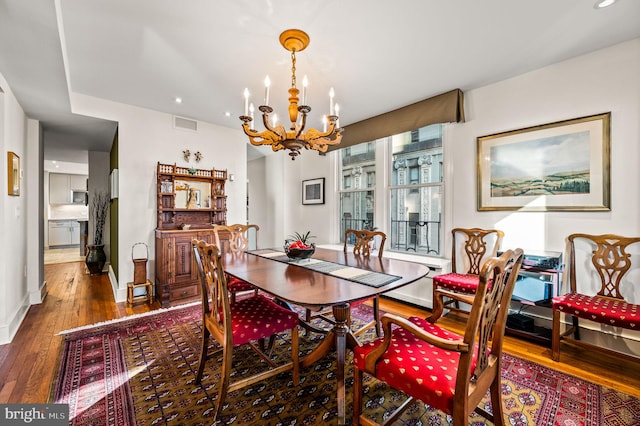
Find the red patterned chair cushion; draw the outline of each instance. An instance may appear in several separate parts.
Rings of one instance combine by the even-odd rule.
[[[254,286],[244,281],[234,277],[227,275],[227,287],[229,291],[235,293],[235,292],[255,290]]]
[[[411,396],[421,400],[432,407],[451,413],[453,408],[453,396],[459,360],[459,353],[445,350],[436,347],[418,339],[412,334],[400,328],[395,328],[392,332],[392,337],[390,347],[378,363],[376,377],[381,380]],[[462,340],[461,336],[446,330],[421,318],[412,317],[408,320],[433,335],[452,341]],[[357,368],[364,370],[364,357],[384,340],[380,338],[354,349],[354,362]],[[475,355],[471,368],[475,368]]]
[[[433,279],[435,286],[449,290],[454,291],[471,294],[475,293],[479,284],[479,276],[471,274],[449,273],[435,276]]]
[[[574,292],[552,298],[552,305],[553,309],[581,318],[614,326],[630,329],[640,330],[640,305],[633,304],[620,300],[596,296],[590,296]]]
[[[274,334],[284,332],[298,326],[298,317],[297,313],[281,307],[263,296],[260,295],[240,300],[231,305],[233,345],[236,346],[252,341],[268,337]]]

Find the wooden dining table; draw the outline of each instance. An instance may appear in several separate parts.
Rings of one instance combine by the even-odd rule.
[[[337,250],[317,248],[312,258],[360,269],[394,276],[393,281],[377,287],[306,268],[304,261],[284,262],[250,253],[243,253],[235,256],[228,254],[222,259],[226,273],[251,284],[263,291],[288,304],[315,307],[331,307],[335,321],[333,328],[325,335],[320,344],[301,360],[301,367],[308,367],[332,351],[336,351],[337,408],[338,424],[345,424],[345,366],[347,349],[352,349],[359,345],[347,322],[351,303],[376,296],[411,283],[427,275],[429,270],[426,265],[412,262],[375,256],[363,257]]]

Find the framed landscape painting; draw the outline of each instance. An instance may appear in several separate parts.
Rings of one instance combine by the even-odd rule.
[[[477,138],[477,211],[509,210],[530,211],[610,211],[610,116],[610,112],[495,134]]]

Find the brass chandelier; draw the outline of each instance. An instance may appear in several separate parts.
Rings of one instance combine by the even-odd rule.
[[[300,90],[296,86],[296,52],[300,52],[308,46],[310,39],[306,32],[296,29],[290,29],[285,31],[280,35],[279,40],[282,46],[291,53],[292,67],[291,86],[289,90],[289,102],[288,113],[291,124],[289,129],[277,124],[275,119],[271,120],[269,115],[273,112],[273,108],[269,106],[269,93],[270,81],[268,75],[265,79],[265,94],[264,105],[257,107],[262,114],[262,119],[265,130],[261,131],[255,130],[253,122],[253,103],[249,104],[249,92],[246,88],[244,92],[244,115],[240,116],[243,130],[248,137],[252,145],[271,145],[273,152],[288,148],[292,161],[296,158],[302,148],[315,150],[322,153],[326,152],[329,146],[339,144],[342,138],[342,130],[339,126],[339,106],[334,103],[333,87],[330,92],[330,113],[323,118],[324,127],[322,131],[313,128],[305,129],[307,117],[312,108],[306,104],[306,90],[307,82],[306,75],[303,81],[302,103],[298,106]]]

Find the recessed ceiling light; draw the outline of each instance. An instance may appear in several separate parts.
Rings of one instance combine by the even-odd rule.
[[[594,8],[598,9],[602,9],[610,6],[614,4],[618,0],[600,0],[595,3]]]
[[[230,117],[231,115],[231,113],[227,111],[226,113],[225,111],[225,117]]]
[[[182,98],[178,97],[176,97],[175,100],[176,103],[181,104],[182,102]]]
[[[52,164],[56,164],[58,162],[56,160],[52,160]]]

